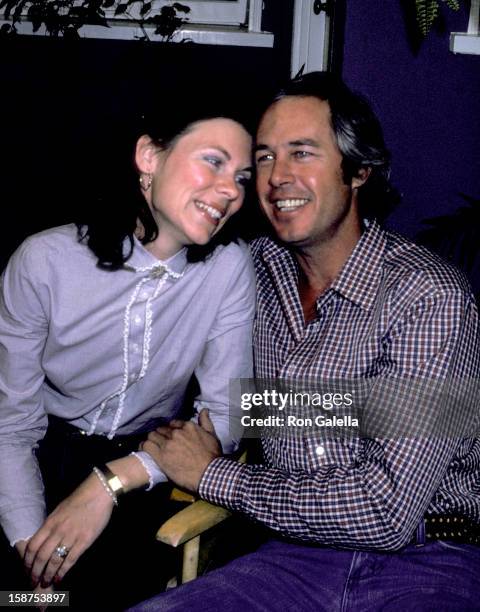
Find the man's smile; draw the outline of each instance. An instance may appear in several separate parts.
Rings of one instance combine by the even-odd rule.
[[[275,200],[274,204],[278,210],[282,211],[293,211],[298,209],[306,205],[310,200],[303,198],[292,198],[290,199]]]

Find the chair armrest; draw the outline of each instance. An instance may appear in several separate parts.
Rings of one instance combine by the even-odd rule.
[[[191,505],[178,512],[161,526],[156,535],[156,539],[166,544],[176,547],[198,536],[227,518],[232,514],[229,511],[221,507],[209,503],[203,500],[199,500],[195,501],[195,497],[187,492],[174,488],[171,495],[171,499],[176,501],[193,502]],[[237,460],[241,463],[245,463],[247,455],[245,450]]]
[[[156,535],[156,539],[171,546],[176,547],[199,535],[229,517],[231,513],[227,510],[218,506],[213,505],[203,500],[199,500],[177,513],[162,525]]]

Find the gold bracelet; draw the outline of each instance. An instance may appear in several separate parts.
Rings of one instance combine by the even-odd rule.
[[[117,497],[125,493],[124,485],[118,476],[113,473],[107,465],[104,464],[94,468],[94,471],[99,478],[116,505],[118,504]]]
[[[118,501],[116,496],[111,488],[108,484],[105,475],[100,470],[100,469],[95,466],[93,468],[93,472],[98,478],[107,494],[109,495],[113,502],[116,507],[118,505]]]

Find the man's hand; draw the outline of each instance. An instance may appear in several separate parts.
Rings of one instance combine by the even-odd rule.
[[[24,563],[34,585],[39,584],[44,588],[49,586],[53,581],[58,582],[75,563],[81,555],[95,540],[103,530],[109,521],[113,507],[113,502],[104,489],[96,475],[92,474],[68,497],[50,514],[43,525],[29,541],[25,548]],[[69,553],[64,557],[59,556],[55,551],[58,546],[65,546]]]
[[[201,478],[210,462],[222,454],[221,446],[216,436],[214,427],[208,415],[208,410],[204,409],[199,414],[199,425],[192,422],[172,421],[168,427],[161,427],[150,433],[147,440],[141,446],[142,450],[148,452],[167,476],[179,486],[193,492],[197,492]]]

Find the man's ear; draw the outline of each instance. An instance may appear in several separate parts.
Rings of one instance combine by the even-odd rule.
[[[158,160],[159,149],[152,141],[148,135],[142,135],[138,140],[136,144],[135,155],[135,161],[138,171],[145,174],[154,174]]]
[[[371,173],[371,168],[369,167],[361,167],[358,171],[357,176],[353,177],[352,180],[351,184],[353,189],[355,189],[361,187],[367,180]]]

